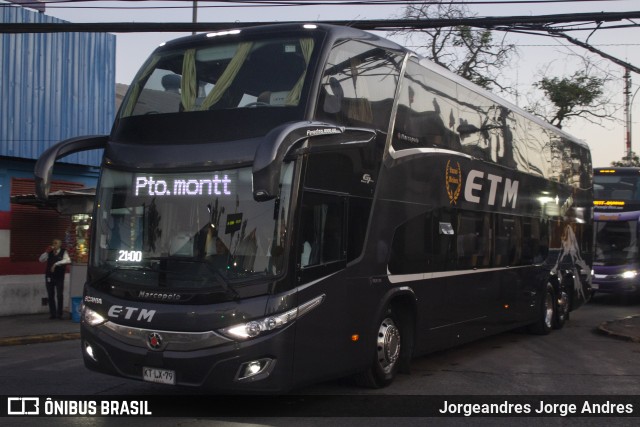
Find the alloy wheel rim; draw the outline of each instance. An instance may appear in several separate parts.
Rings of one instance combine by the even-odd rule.
[[[399,358],[401,346],[401,338],[399,330],[391,318],[385,318],[381,324],[378,332],[377,345],[377,359],[380,366],[384,373],[386,374],[392,371]]]
[[[546,326],[551,329],[553,317],[553,298],[551,293],[549,292],[548,291],[546,296],[545,303],[545,317],[544,321]]]

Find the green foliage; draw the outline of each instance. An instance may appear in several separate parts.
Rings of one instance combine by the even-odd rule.
[[[549,122],[557,127],[561,128],[563,123],[570,117],[583,115],[588,112],[588,108],[597,106],[601,101],[605,79],[598,77],[589,76],[585,71],[579,70],[572,75],[564,78],[554,77],[553,78],[545,77],[533,85],[543,91],[548,99],[555,106],[555,113]]]
[[[615,161],[611,163],[611,166],[618,167],[640,167],[640,158],[636,153],[632,151],[628,155],[624,157],[619,161]]]
[[[499,91],[510,92],[511,88],[503,82],[504,78],[503,73],[511,64],[511,57],[518,52],[515,44],[506,42],[506,34],[502,39],[496,40],[491,30],[474,28],[467,26],[455,26],[442,28],[429,28],[391,33],[404,35],[409,39],[415,38],[419,44],[421,53],[429,59],[436,63],[486,89]],[[434,19],[455,19],[474,16],[464,3],[438,2],[426,1],[422,3],[415,2],[404,8],[403,17],[407,19],[425,20]]]

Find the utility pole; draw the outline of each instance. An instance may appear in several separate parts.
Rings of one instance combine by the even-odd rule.
[[[197,0],[193,0],[192,19],[192,23],[195,24],[197,23]],[[194,29],[192,33],[194,36],[196,33],[196,31]]]
[[[632,117],[631,94],[631,79],[630,72],[629,68],[625,68],[625,73],[624,77],[625,81],[625,87],[624,91],[625,101],[626,143],[626,156],[629,162],[631,162],[632,144],[631,138],[632,134]]]

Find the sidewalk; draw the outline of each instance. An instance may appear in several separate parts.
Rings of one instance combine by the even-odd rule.
[[[41,343],[76,339],[80,339],[80,323],[73,322],[68,316],[63,319],[49,319],[49,313],[44,313],[40,314],[35,314],[4,316],[0,317],[0,346],[19,345],[24,344]]]
[[[65,340],[80,339],[80,323],[76,323],[69,319],[49,319],[49,313],[46,314],[38,314],[7,316],[0,317],[0,346],[16,345],[51,342]],[[612,337],[640,343],[640,314],[633,316],[604,322],[596,328],[602,333]]]
[[[640,315],[635,315],[624,318],[603,322],[598,328],[600,332],[613,337],[640,343]]]

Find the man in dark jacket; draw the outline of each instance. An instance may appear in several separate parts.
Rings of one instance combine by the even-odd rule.
[[[66,250],[61,247],[61,240],[54,239],[51,246],[40,256],[39,261],[48,263],[45,274],[47,292],[48,296],[50,315],[50,319],[62,319],[63,309],[63,299],[64,279],[66,271],[66,265],[72,263]]]

